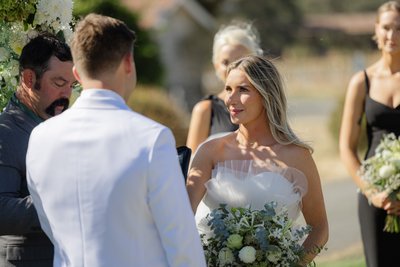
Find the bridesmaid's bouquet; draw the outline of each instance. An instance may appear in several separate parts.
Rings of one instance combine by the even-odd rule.
[[[283,210],[276,212],[276,203],[272,202],[265,205],[263,210],[252,210],[249,208],[232,208],[228,209],[225,205],[221,205],[207,216],[212,233],[209,237],[202,236],[203,246],[208,266],[295,266],[300,260],[304,252],[301,241],[310,231],[310,226],[294,229],[293,222],[288,216],[287,210]]]
[[[363,161],[360,170],[360,175],[370,186],[371,190],[378,192],[386,191],[389,195],[390,198],[400,200],[400,137],[397,137],[392,133],[385,136],[377,147],[374,156]],[[400,233],[400,220],[399,216],[388,214],[386,217],[384,231],[392,233]]]

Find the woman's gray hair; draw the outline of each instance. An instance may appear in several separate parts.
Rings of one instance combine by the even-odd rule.
[[[279,143],[284,145],[293,144],[303,147],[313,152],[311,146],[300,140],[293,131],[289,125],[287,115],[287,101],[281,76],[277,69],[271,61],[261,56],[251,55],[242,58],[230,64],[227,71],[228,75],[232,69],[238,69],[243,71],[249,81],[261,95],[264,100],[264,105],[266,112],[270,129],[275,140]]]
[[[251,24],[242,22],[236,22],[226,26],[222,26],[218,32],[214,35],[213,49],[212,62],[215,63],[217,55],[220,49],[225,45],[240,45],[244,47],[249,50],[251,54],[258,55],[263,55],[263,51],[260,46],[259,36],[258,32]]]

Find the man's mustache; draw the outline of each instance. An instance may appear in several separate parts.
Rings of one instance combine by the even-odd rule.
[[[64,112],[68,107],[69,105],[69,99],[67,98],[60,98],[56,100],[51,104],[51,105],[47,107],[45,111],[48,115],[53,116],[55,116],[55,111],[56,107],[61,106],[65,107],[63,109]]]

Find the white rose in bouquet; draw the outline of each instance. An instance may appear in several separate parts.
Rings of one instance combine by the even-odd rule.
[[[244,246],[239,252],[239,256],[240,260],[244,262],[245,263],[251,263],[255,261],[256,257],[256,250],[251,246]]]
[[[386,164],[388,165],[383,165],[379,170],[379,176],[384,179],[386,179],[393,175],[394,174],[396,170],[395,169],[392,165],[390,165]]]
[[[388,150],[383,150],[381,153],[383,159],[390,159],[392,156],[392,152]]]

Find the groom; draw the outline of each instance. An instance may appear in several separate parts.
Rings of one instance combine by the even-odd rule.
[[[73,71],[84,90],[71,109],[58,116],[43,123],[34,130],[30,138],[27,157],[27,174],[28,184],[42,227],[55,246],[54,266],[152,266],[205,266],[205,260],[178,162],[174,139],[169,129],[134,112],[125,104],[136,83],[136,73],[133,54],[135,35],[122,21],[91,13],[77,25],[72,44],[72,53],[75,65]]]

